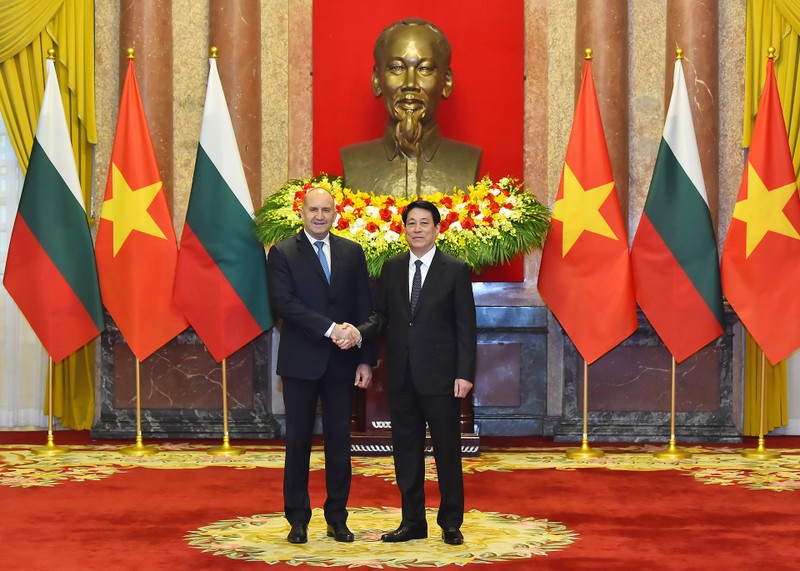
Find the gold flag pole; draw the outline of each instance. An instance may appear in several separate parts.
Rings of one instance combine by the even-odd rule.
[[[567,449],[566,456],[572,459],[588,459],[602,457],[605,453],[600,450],[592,449],[588,443],[588,364],[584,359],[583,399],[583,427],[581,448],[575,448]]]
[[[36,455],[48,455],[52,456],[61,454],[65,452],[69,451],[69,447],[56,445],[54,442],[53,421],[53,391],[54,387],[53,378],[54,374],[52,357],[48,357],[48,391],[49,395],[48,402],[48,426],[47,445],[32,449]]]
[[[760,423],[757,449],[744,449],[741,454],[745,458],[757,460],[771,460],[780,457],[780,453],[776,451],[766,450],[764,441],[765,405],[765,370],[766,362],[764,354],[762,350],[761,357],[761,367],[760,390],[761,394],[760,413]]]
[[[653,453],[656,458],[668,460],[674,460],[690,458],[692,454],[687,451],[679,449],[676,445],[675,427],[676,405],[676,362],[673,355],[672,360],[671,389],[671,414],[670,437],[668,448],[662,451]]]
[[[226,359],[222,359],[222,380],[223,402],[223,442],[220,446],[212,448],[208,451],[209,454],[219,456],[234,456],[244,453],[243,449],[239,447],[230,446],[228,427],[228,410],[227,387],[227,374]]]
[[[149,445],[144,445],[142,441],[141,416],[140,372],[140,362],[137,357],[136,362],[136,440],[135,444],[125,447],[119,451],[123,454],[133,456],[141,456],[155,454],[157,451],[156,447]]]

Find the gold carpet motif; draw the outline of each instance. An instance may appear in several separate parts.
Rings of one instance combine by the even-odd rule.
[[[359,566],[402,569],[510,561],[519,561],[569,547],[577,538],[576,534],[557,522],[513,515],[472,510],[464,514],[464,527],[468,532],[463,545],[452,546],[442,543],[436,523],[436,509],[426,509],[431,535],[426,539],[397,544],[382,543],[379,535],[394,528],[400,520],[400,509],[377,507],[349,508],[348,525],[355,533],[355,543],[338,543],[327,537],[323,511],[319,508],[313,509],[308,544],[292,545],[285,540],[289,527],[282,513],[261,514],[216,522],[189,533],[185,538],[191,546],[212,554],[241,560],[325,567],[350,567]]]
[[[708,485],[741,486],[754,490],[791,491],[800,490],[800,449],[774,449],[782,455],[774,460],[761,461],[744,458],[740,449],[728,447],[685,447],[693,456],[680,460],[660,460],[652,455],[664,447],[649,445],[633,445],[622,447],[604,447],[605,456],[595,459],[579,460],[567,458],[563,447],[519,448],[484,448],[479,456],[463,458],[464,474],[490,471],[497,472],[550,469],[569,470],[605,468],[609,470],[642,471],[674,470]],[[0,485],[21,488],[57,485],[66,482],[98,480],[110,477],[117,473],[135,468],[162,469],[200,469],[212,466],[224,466],[241,470],[283,467],[284,453],[282,445],[247,445],[245,454],[227,457],[209,455],[207,445],[184,443],[157,443],[158,453],[148,456],[127,456],[121,453],[122,444],[72,445],[66,453],[55,456],[36,455],[31,445],[0,445]],[[353,474],[394,481],[392,457],[353,457]],[[311,459],[311,471],[325,468],[322,447],[314,447]],[[434,460],[426,458],[427,479],[435,480]]]

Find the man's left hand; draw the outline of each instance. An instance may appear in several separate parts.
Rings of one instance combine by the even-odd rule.
[[[368,388],[371,382],[372,378],[372,369],[370,365],[363,363],[358,365],[356,372],[355,379],[355,386],[359,388],[366,389]]]
[[[469,393],[473,386],[473,383],[464,379],[456,378],[454,385],[454,396],[458,398],[462,398],[466,397]]]

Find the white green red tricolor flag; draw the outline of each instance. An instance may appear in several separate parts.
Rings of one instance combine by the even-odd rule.
[[[90,232],[53,60],[49,58],[46,65],[47,75],[44,96],[30,158],[10,241],[3,283],[54,362],[60,362],[97,336],[104,328],[100,294]]]
[[[180,247],[174,299],[213,357],[221,361],[272,326],[267,290],[265,250],[255,235],[254,212],[237,143],[218,72],[215,58],[211,58],[208,83],[193,183]]]
[[[582,83],[560,183],[554,204],[551,225],[543,250],[538,286],[543,299],[560,323],[586,362],[591,363],[616,346],[637,329],[637,319],[627,237],[617,195],[592,76],[589,59],[584,62]]]
[[[797,291],[800,280],[800,202],[787,134],[771,59],[767,61],[766,79],[757,114],[743,176],[723,250],[721,270],[723,292],[739,318],[772,364],[776,364],[787,357],[800,346],[800,296]]]
[[[189,326],[173,299],[173,293],[177,260],[177,242],[133,67],[133,59],[129,59],[128,68],[123,88],[107,183],[99,221],[95,250],[103,302],[136,358],[141,362]]]
[[[724,322],[717,244],[708,202],[681,60],[675,62],[672,93],[662,138],[649,191],[640,223],[633,241],[631,255],[637,303],[677,362],[682,361],[721,335]]]

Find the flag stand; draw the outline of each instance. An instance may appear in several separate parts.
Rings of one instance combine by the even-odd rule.
[[[605,453],[600,450],[592,449],[588,443],[588,364],[584,359],[583,400],[583,425],[582,442],[580,448],[572,448],[566,450],[566,457],[573,459],[588,459],[602,457]]]
[[[222,380],[223,402],[223,442],[220,446],[209,449],[208,453],[217,456],[232,456],[239,455],[244,453],[244,449],[230,445],[228,427],[228,410],[227,387],[227,376],[226,359],[222,359]]]
[[[757,460],[771,460],[780,457],[780,453],[776,451],[771,451],[766,449],[764,443],[765,387],[765,370],[766,362],[764,354],[762,350],[761,359],[761,370],[760,389],[761,393],[760,412],[760,423],[757,449],[744,449],[741,454],[745,458]]]
[[[53,362],[52,357],[48,357],[48,391],[49,395],[48,404],[48,426],[47,445],[32,449],[36,455],[47,455],[52,456],[61,454],[70,450],[68,447],[54,444],[53,421],[53,378],[54,374],[53,369]]]
[[[119,451],[123,454],[133,456],[140,456],[149,455],[157,453],[157,448],[151,445],[144,445],[142,441],[141,418],[140,372],[140,362],[138,358],[136,360],[136,442],[132,445],[124,447]]]
[[[676,446],[675,427],[676,405],[676,362],[673,355],[672,360],[671,389],[671,416],[670,439],[667,449],[653,454],[657,458],[667,460],[676,460],[690,458],[692,454],[687,451],[680,449]]]

